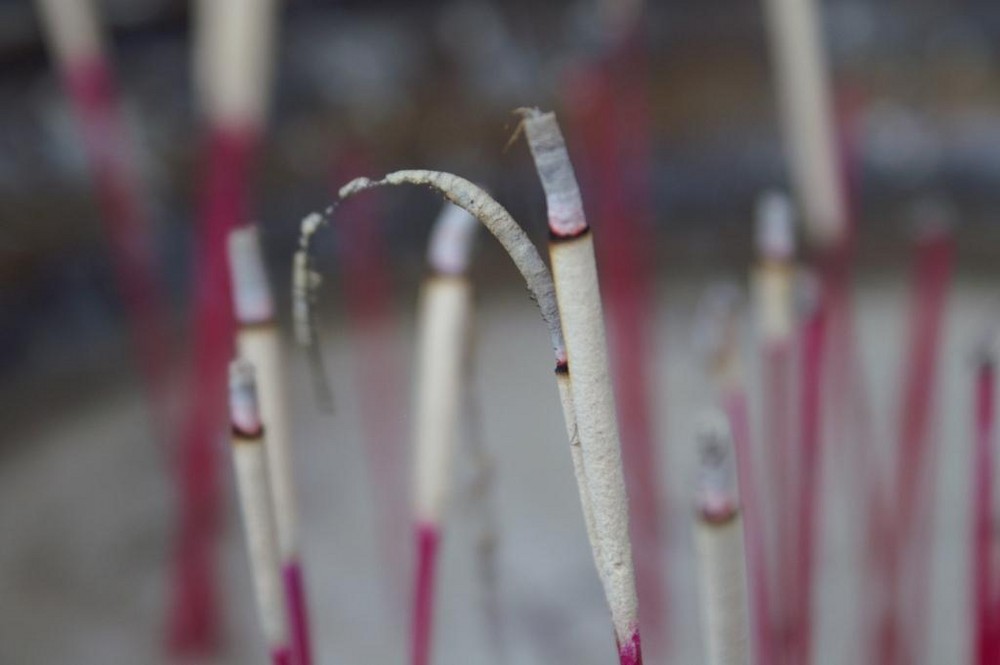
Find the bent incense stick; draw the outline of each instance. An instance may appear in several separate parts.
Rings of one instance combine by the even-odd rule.
[[[237,322],[237,352],[256,368],[261,417],[268,427],[266,451],[285,593],[296,664],[308,665],[312,662],[308,618],[300,554],[294,479],[291,454],[292,436],[286,398],[286,385],[282,347],[276,320],[273,298],[267,276],[257,226],[246,226],[232,231],[229,236],[228,251],[235,317]]]
[[[997,621],[994,596],[997,582],[992,563],[993,539],[993,490],[994,460],[996,378],[995,373],[996,361],[991,329],[989,338],[977,351],[974,398],[974,449],[972,460],[971,504],[973,520],[971,552],[971,562],[972,636],[973,662],[979,665],[987,665],[995,661],[997,646]]]
[[[340,189],[338,202],[374,188],[407,184],[430,187],[443,195],[447,200],[469,212],[492,233],[507,253],[525,280],[529,292],[538,307],[548,331],[556,361],[556,375],[564,421],[570,442],[571,456],[579,490],[584,520],[599,573],[603,574],[603,564],[596,532],[590,496],[584,473],[572,387],[569,381],[567,356],[552,277],[537,250],[525,233],[504,208],[483,191],[467,180],[449,173],[423,170],[409,170],[391,173],[378,181],[360,177]],[[303,220],[299,248],[294,258],[293,277],[293,317],[298,342],[318,351],[314,305],[320,278],[312,269],[311,254],[312,239],[319,229],[327,225],[336,207],[337,202],[321,214],[311,214]]]
[[[201,0],[196,3],[195,65],[200,98],[207,120],[206,171],[196,243],[193,319],[193,364],[179,452],[182,493],[180,542],[170,628],[172,645],[179,653],[212,651],[218,639],[217,621],[205,602],[216,594],[212,559],[218,496],[216,463],[213,443],[220,433],[226,362],[231,356],[234,329],[226,263],[227,233],[247,217],[249,169],[266,108],[276,0]]]
[[[290,648],[284,595],[282,585],[278,530],[273,509],[266,448],[264,428],[260,416],[254,367],[248,360],[236,360],[230,366],[230,383],[229,394],[232,429],[232,454],[260,625],[273,665],[293,665],[292,652]]]
[[[911,637],[916,640],[924,629],[921,609],[914,606],[924,600],[928,561],[915,539],[919,534],[919,526],[933,491],[933,477],[929,470],[935,448],[930,429],[935,413],[934,402],[938,357],[951,271],[953,243],[941,209],[919,211],[928,216],[916,240],[909,342],[907,352],[896,454],[895,483],[895,503],[898,529],[893,538],[889,573],[893,592],[891,599],[897,611],[897,626],[891,634],[896,638],[889,646],[893,658],[906,659]],[[909,612],[903,594],[907,588],[915,589],[914,605]],[[912,578],[903,580],[907,567],[911,572]]]
[[[749,587],[752,601],[754,636],[752,646],[758,663],[772,663],[775,651],[770,631],[772,615],[762,504],[757,488],[747,394],[744,385],[740,346],[741,336],[741,293],[735,285],[721,282],[706,294],[700,305],[696,329],[699,344],[705,347],[708,370],[722,405],[735,450],[736,467],[741,491],[745,528],[740,527],[745,539],[745,548],[751,579]]]
[[[104,51],[97,14],[90,0],[36,0],[49,48],[57,62],[77,117],[109,241],[117,286],[124,302],[131,340],[148,397],[157,434],[164,439],[170,436],[171,420],[167,362],[169,349],[165,300],[157,273],[151,226],[134,166],[133,154],[122,113],[113,73]]]
[[[451,483],[450,479],[463,392],[463,361],[466,357],[466,344],[471,312],[471,282],[466,274],[476,220],[465,211],[449,204],[435,224],[429,248],[430,275],[425,279],[420,296],[415,388],[415,474],[414,478],[416,551],[417,559],[412,630],[412,664],[427,665],[430,659],[434,604],[434,574],[444,511]]]
[[[745,665],[750,662],[749,633],[743,528],[732,458],[732,442],[725,417],[715,410],[702,417],[697,434],[700,461],[695,526],[695,541],[698,569],[698,584],[705,655],[707,665]]]
[[[550,254],[560,314],[563,324],[570,367],[569,378],[574,400],[583,460],[583,470],[593,515],[593,531],[596,536],[603,568],[601,576],[612,617],[621,664],[630,665],[642,662],[635,577],[629,532],[628,505],[623,474],[616,411],[608,361],[601,301],[591,232],[585,218],[578,186],[562,135],[554,114],[524,109],[524,130],[546,198],[550,235]]]

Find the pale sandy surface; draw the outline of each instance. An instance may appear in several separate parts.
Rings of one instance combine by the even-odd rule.
[[[3,455],[0,478],[0,663],[155,663],[164,661],[160,647],[172,505],[163,452],[148,440],[140,398],[133,386],[122,385],[100,400],[17,430],[22,440]],[[495,294],[479,304],[478,389],[484,400],[485,437],[498,462],[498,501],[501,526],[500,575],[509,664],[606,665],[614,661],[610,625],[585,539],[557,399],[545,329],[526,296]],[[299,482],[305,553],[319,663],[403,663],[405,630],[386,611],[386,595],[379,579],[367,473],[350,386],[349,340],[328,325],[325,335],[338,409],[332,418],[316,412],[301,358],[296,357],[292,395],[299,428],[295,464]],[[933,599],[925,663],[965,662],[966,483],[970,445],[968,344],[990,303],[988,285],[965,281],[952,302],[941,385],[948,397],[940,420],[939,497],[933,544]],[[668,482],[671,544],[663,556],[672,585],[674,663],[700,662],[689,516],[693,453],[690,437],[694,412],[712,397],[691,348],[690,315],[704,282],[684,279],[662,290],[657,336],[662,346],[655,365],[659,386],[657,415],[663,436],[662,475]],[[493,664],[478,604],[466,457],[457,467],[456,494],[444,547],[436,664]],[[845,502],[837,497],[827,521],[822,563],[820,663],[856,662],[854,558]],[[894,409],[905,307],[903,283],[877,281],[865,289],[859,303],[862,336],[876,407]],[[229,460],[225,458],[226,516],[222,551],[229,650],[220,663],[263,663],[234,498]],[[828,491],[842,498],[846,464],[834,454]],[[411,314],[400,337],[407,363],[397,378],[408,396]],[[881,434],[893,431],[884,417],[877,423]]]

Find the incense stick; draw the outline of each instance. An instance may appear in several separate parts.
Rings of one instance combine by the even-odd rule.
[[[735,451],[735,458],[746,527],[740,527],[745,539],[744,546],[750,578],[749,590],[751,595],[754,635],[752,645],[757,663],[772,663],[775,651],[770,631],[772,614],[762,503],[757,487],[754,465],[748,402],[744,382],[741,355],[741,311],[742,297],[738,287],[729,283],[720,283],[711,288],[700,303],[696,329],[697,343],[705,347],[708,369],[728,423],[728,427]]]
[[[232,231],[229,236],[228,252],[236,320],[238,324],[237,345],[239,354],[256,368],[261,417],[268,427],[267,461],[273,501],[286,601],[289,609],[291,634],[297,665],[309,665],[312,661],[308,617],[302,574],[294,478],[291,455],[292,437],[286,399],[286,383],[281,341],[275,316],[273,299],[267,276],[257,226],[248,226]]]
[[[928,469],[935,447],[930,430],[935,411],[934,403],[938,356],[950,279],[953,245],[943,209],[921,209],[923,228],[919,229],[915,247],[910,335],[904,368],[903,395],[896,448],[895,489],[895,506],[898,529],[893,540],[889,572],[893,593],[892,604],[903,612],[896,612],[897,626],[893,633],[895,640],[888,645],[893,658],[906,658],[910,640],[904,638],[908,626],[915,639],[923,630],[920,603],[926,593],[927,559],[915,542],[923,510],[933,490],[933,481]],[[914,606],[907,612],[901,595],[905,587],[915,588]],[[903,561],[909,558],[913,577],[906,582]]]
[[[768,481],[772,488],[770,499],[770,513],[774,516],[775,570],[788,571],[794,568],[796,546],[794,526],[797,502],[794,493],[798,465],[796,441],[791,432],[792,401],[791,368],[794,334],[793,290],[795,269],[794,262],[795,241],[790,200],[780,192],[766,192],[758,201],[756,216],[756,245],[760,259],[753,276],[756,310],[758,314],[758,336],[763,365],[764,439],[768,458],[772,460]],[[778,584],[776,576],[769,580],[774,606],[767,622],[777,621],[777,633],[783,633],[791,611],[790,602],[792,585]],[[757,637],[768,642],[767,651],[773,650],[774,631],[772,626],[768,634]],[[770,662],[770,654],[758,653],[758,662]]]
[[[273,510],[264,430],[260,416],[254,367],[249,361],[237,360],[230,365],[230,406],[232,426],[232,453],[260,624],[273,665],[293,665],[292,652],[290,648],[284,595],[282,590],[281,565],[278,531]]]
[[[135,165],[128,129],[123,118],[114,73],[105,52],[97,11],[90,0],[35,0],[48,46],[61,72],[64,84],[74,108],[93,178],[110,247],[117,287],[124,302],[132,345],[144,382],[157,435],[164,439],[170,437],[172,425],[171,396],[169,388],[167,313],[153,246],[153,231]]]
[[[181,652],[206,652],[215,646],[217,626],[208,625],[200,589],[183,581],[193,578],[211,594],[216,584],[211,561],[219,491],[213,442],[220,433],[226,362],[231,356],[234,327],[229,297],[229,277],[226,264],[226,244],[229,231],[247,218],[250,166],[264,120],[271,59],[275,0],[200,0],[195,7],[195,62],[199,96],[207,121],[205,176],[201,195],[195,265],[193,366],[179,449],[182,489],[181,541],[171,620],[172,645]]]
[[[608,362],[601,301],[593,248],[593,238],[585,218],[579,191],[563,138],[554,114],[524,109],[524,130],[546,197],[551,241],[550,252],[560,314],[563,322],[570,367],[570,379],[583,458],[583,469],[588,491],[603,570],[601,576],[610,609],[622,665],[642,662],[634,568],[629,533],[628,507],[623,474],[616,412]]]
[[[789,158],[793,180],[803,209],[805,226],[810,239],[818,248],[830,249],[841,245],[847,237],[847,209],[838,156],[828,71],[823,45],[821,26],[815,0],[766,0],[765,7],[780,108],[785,149]]]
[[[414,597],[412,661],[414,665],[427,665],[430,661],[430,647],[433,628],[434,592],[434,573],[445,505],[450,491],[450,480],[465,373],[463,369],[471,309],[472,285],[466,273],[476,220],[464,210],[448,205],[434,226],[428,256],[432,273],[424,280],[419,307],[415,389],[415,532],[417,540],[417,574]]]
[[[584,71],[571,79],[566,107],[571,121],[569,132],[588,139],[580,143],[583,159],[578,164],[596,214],[595,250],[602,278],[601,286],[607,308],[611,362],[621,428],[622,455],[629,499],[639,599],[642,606],[647,652],[663,655],[668,645],[667,594],[662,558],[666,528],[658,469],[658,454],[653,413],[653,374],[650,370],[652,319],[655,305],[651,252],[653,248],[649,188],[649,115],[646,80],[648,55],[641,22],[634,22],[629,33],[597,64],[583,64]]]
[[[997,618],[994,614],[996,580],[992,563],[993,539],[993,493],[995,421],[995,404],[996,390],[994,342],[991,329],[989,339],[979,347],[976,361],[974,410],[975,436],[972,463],[971,501],[973,518],[971,560],[972,637],[973,662],[979,665],[988,665],[995,658],[997,646]]]
[[[745,665],[750,662],[749,631],[743,528],[732,458],[732,441],[723,415],[711,410],[701,420],[697,433],[700,461],[695,539],[699,574],[698,579],[705,657],[707,665]]]

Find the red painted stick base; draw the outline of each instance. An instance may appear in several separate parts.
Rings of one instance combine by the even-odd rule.
[[[439,528],[434,524],[422,523],[417,525],[416,532],[417,558],[416,577],[412,623],[412,665],[428,665],[430,661],[430,651],[433,626],[435,571],[440,532]]]
[[[283,569],[283,577],[289,616],[291,636],[296,665],[312,665],[312,655],[308,611],[301,565],[297,560],[285,565]]]

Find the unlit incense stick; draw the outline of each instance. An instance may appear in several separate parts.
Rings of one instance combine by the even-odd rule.
[[[700,603],[705,650],[705,662],[709,665],[747,665],[750,661],[747,591],[744,552],[744,538],[730,434],[725,417],[715,410],[703,415],[697,434],[700,461],[695,535]]]
[[[476,219],[463,209],[448,204],[435,224],[429,247],[430,274],[425,280],[421,291],[418,318],[415,391],[415,471],[414,482],[417,567],[412,624],[412,664],[427,665],[430,661],[430,647],[433,629],[434,593],[434,574],[445,506],[450,491],[454,452],[464,389],[462,383],[466,374],[463,369],[471,312],[472,286],[466,273]]]
[[[263,125],[269,84],[276,0],[199,0],[195,6],[195,67],[201,105],[207,121],[206,155],[195,252],[193,362],[180,446],[182,495],[181,531],[171,623],[172,645],[181,652],[205,652],[215,645],[217,629],[204,605],[206,594],[214,595],[213,548],[218,495],[214,442],[222,429],[220,419],[227,361],[231,356],[234,329],[226,261],[226,244],[229,231],[248,218],[249,175],[253,154]]]
[[[805,226],[811,240],[818,248],[832,249],[844,242],[847,234],[847,209],[838,155],[828,70],[823,44],[821,25],[815,0],[766,0],[765,7],[780,108],[785,149],[789,157],[792,176],[804,215]]]
[[[48,47],[59,67],[78,120],[100,205],[116,274],[116,284],[123,298],[138,366],[143,375],[157,434],[165,439],[171,435],[171,399],[168,388],[168,368],[169,348],[165,307],[153,249],[152,231],[135,166],[127,128],[122,116],[114,75],[106,56],[97,13],[91,0],[36,0]]]
[[[294,665],[290,645],[281,573],[278,531],[273,510],[264,430],[260,416],[254,367],[248,361],[238,360],[231,363],[229,396],[232,428],[232,451],[248,553],[261,629],[274,665]]]
[[[603,316],[591,233],[585,217],[579,190],[563,138],[554,114],[530,109],[522,111],[526,136],[546,198],[550,235],[550,251],[560,315],[563,323],[570,366],[569,373],[583,458],[583,469],[593,514],[593,527],[600,553],[601,577],[612,616],[621,664],[642,663],[635,576],[629,532],[628,505],[623,473],[614,395],[608,363]]]
[[[291,454],[292,436],[286,396],[287,386],[282,346],[275,316],[274,304],[261,248],[258,227],[248,226],[232,231],[229,236],[228,253],[237,331],[237,352],[256,368],[261,417],[268,427],[266,451],[286,600],[289,610],[292,640],[297,665],[310,665],[312,659],[309,638],[309,624],[300,554],[294,479]]]

